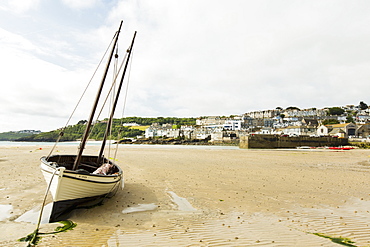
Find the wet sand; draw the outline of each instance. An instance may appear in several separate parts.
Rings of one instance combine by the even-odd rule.
[[[339,246],[326,237],[338,237],[351,239],[353,246],[370,246],[369,226],[370,222],[370,150],[331,151],[327,150],[220,150],[206,149],[127,148],[119,147],[117,162],[124,170],[125,188],[118,191],[115,197],[105,201],[104,205],[90,209],[76,210],[70,219],[78,225],[73,230],[43,237],[38,246]],[[0,147],[0,165],[1,169],[0,192],[0,246],[26,246],[16,240],[34,231],[35,224],[15,221],[21,215],[41,205],[46,187],[39,166],[39,157],[48,154],[50,147],[25,146],[21,147]],[[61,153],[75,153],[78,148],[69,146],[60,146],[57,151]],[[52,231],[59,223],[42,224],[40,232]],[[86,153],[94,154],[98,148],[89,146]],[[52,201],[49,195],[48,202]]]

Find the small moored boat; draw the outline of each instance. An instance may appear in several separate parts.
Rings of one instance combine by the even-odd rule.
[[[120,68],[125,64],[117,90],[113,98],[113,103],[99,154],[95,155],[82,155],[89,136],[94,117],[104,84],[107,73],[114,54],[122,24],[122,21],[120,26],[114,37],[110,54],[104,74],[100,84],[84,134],[81,140],[77,154],[73,155],[51,155],[53,149],[49,155],[41,158],[41,170],[46,181],[49,186],[49,190],[53,198],[53,204],[49,222],[54,222],[67,219],[71,210],[81,207],[94,205],[100,202],[105,198],[114,195],[117,189],[123,185],[123,172],[120,167],[110,160],[104,157],[105,144],[109,135],[113,117],[120,93],[136,35],[135,31],[133,39]],[[114,84],[115,84],[119,71],[115,75]],[[59,138],[64,134],[62,130]],[[119,57],[116,53],[115,57]]]
[[[329,149],[334,150],[351,150],[355,148],[351,147],[329,147]]]
[[[96,203],[100,200],[113,195],[123,182],[122,171],[120,167],[112,162],[104,158],[101,165],[97,163],[99,156],[82,156],[80,165],[78,170],[73,170],[73,165],[76,159],[76,155],[53,155],[48,158],[43,156],[41,159],[41,169],[47,183],[51,182],[50,189],[53,199],[53,205],[50,217],[49,222],[54,222],[66,219],[71,210],[82,206],[87,203],[92,204]]]

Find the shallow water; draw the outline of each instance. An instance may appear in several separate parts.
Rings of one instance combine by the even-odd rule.
[[[181,211],[196,211],[196,209],[191,205],[187,199],[179,196],[175,193],[171,191],[166,192],[171,195],[171,200],[177,205],[177,209]]]
[[[16,219],[15,222],[26,222],[30,223],[37,224],[39,218],[40,212],[40,207],[37,207],[33,209],[29,211],[28,211]],[[48,203],[44,208],[42,217],[41,222],[41,224],[44,224],[49,222],[49,218],[51,213],[53,203]]]
[[[10,212],[13,210],[13,206],[11,205],[0,205],[0,221],[1,221],[5,220],[11,216]]]
[[[52,142],[24,142],[6,141],[0,141],[0,146],[52,146],[56,143]],[[59,141],[58,146],[78,146],[79,144],[79,142],[60,142]],[[101,142],[88,142],[87,145],[101,145]]]
[[[154,210],[158,208],[158,206],[153,203],[149,204],[138,204],[138,206],[134,207],[129,207],[121,211],[125,214],[137,212],[150,211]]]

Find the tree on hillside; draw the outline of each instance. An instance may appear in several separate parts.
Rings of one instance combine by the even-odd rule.
[[[324,125],[339,124],[339,121],[335,119],[327,119],[323,121],[322,122],[323,126]]]
[[[359,108],[362,110],[368,109],[368,105],[362,101],[359,103]]]
[[[286,110],[299,110],[297,111],[301,110],[297,107],[289,106],[291,107],[287,107]]]
[[[333,108],[329,108],[329,115],[341,115],[345,112],[344,109],[343,109],[339,107],[331,107]]]
[[[355,122],[352,115],[348,115],[346,118],[346,123],[354,123]]]
[[[81,120],[76,124],[79,125],[83,125],[87,123],[87,120]]]

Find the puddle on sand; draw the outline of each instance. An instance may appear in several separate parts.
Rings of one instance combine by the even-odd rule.
[[[178,209],[178,210],[183,211],[196,211],[196,209],[190,204],[186,198],[180,197],[175,193],[171,191],[166,192],[169,194],[170,194],[172,201],[177,205]]]
[[[10,213],[13,208],[12,205],[0,205],[0,221],[1,221],[5,220],[11,216]]]
[[[125,214],[137,212],[148,211],[154,210],[158,208],[158,206],[153,203],[149,204],[138,204],[138,206],[134,207],[129,207],[121,211]]]
[[[28,211],[16,219],[15,222],[26,222],[30,223],[37,224],[40,212],[40,207],[37,207],[33,209],[29,211]],[[49,219],[51,212],[53,203],[48,203],[44,208],[42,217],[41,222],[42,224],[49,223]]]

